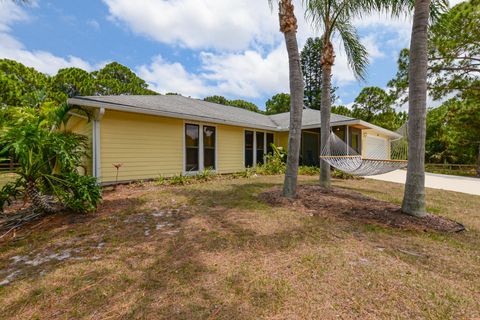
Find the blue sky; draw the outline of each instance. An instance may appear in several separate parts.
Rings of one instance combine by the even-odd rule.
[[[266,99],[279,92],[288,92],[288,63],[282,35],[278,31],[277,14],[271,12],[265,0],[91,0],[73,0],[69,1],[37,0],[28,6],[21,6],[5,0],[0,0],[0,58],[14,59],[48,74],[55,74],[59,68],[75,66],[94,71],[110,61],[116,61],[129,67],[149,83],[151,88],[161,93],[174,92],[198,98],[216,94],[223,95],[230,99],[239,98],[254,102],[263,110]],[[356,22],[360,35],[370,54],[370,64],[366,81],[358,82],[353,76],[341,51],[340,43],[336,45],[337,57],[334,69],[334,84],[339,87],[340,104],[351,104],[362,87],[373,85],[383,87],[396,73],[396,60],[400,49],[409,45],[410,18],[393,19],[380,15],[372,15]],[[296,13],[299,19],[298,39],[302,47],[308,37],[318,35],[303,18],[302,6],[297,2]]]

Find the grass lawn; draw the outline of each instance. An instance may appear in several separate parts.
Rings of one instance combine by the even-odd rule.
[[[15,176],[15,174],[11,173],[1,173],[0,171],[0,188],[4,186],[5,184],[14,180]]]
[[[150,184],[120,187],[116,192],[106,193],[104,203],[97,213],[89,215],[50,217],[23,231],[19,231],[15,240],[0,243],[0,280],[9,285],[0,286],[0,319],[74,319],[327,319],[411,319],[416,318],[439,319],[468,319],[480,317],[480,197],[432,189],[426,193],[429,211],[462,222],[468,230],[462,233],[446,234],[431,232],[409,231],[342,219],[312,216],[286,207],[272,207],[258,199],[259,193],[281,184],[282,178],[278,176],[216,181],[178,187],[160,187]],[[334,181],[337,187],[355,190],[375,198],[400,204],[403,189],[401,185],[371,180]],[[316,177],[301,177],[303,185],[316,183]]]

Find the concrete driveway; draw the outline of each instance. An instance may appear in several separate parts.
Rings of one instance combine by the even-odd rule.
[[[440,174],[426,173],[425,182],[427,188],[441,189],[446,190],[460,192],[475,195],[480,195],[480,178],[465,177],[448,175]],[[365,177],[372,179],[400,183],[404,184],[406,180],[406,170],[399,170],[380,175]]]

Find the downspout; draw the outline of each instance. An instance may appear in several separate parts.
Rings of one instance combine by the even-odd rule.
[[[92,127],[93,133],[92,139],[93,149],[92,155],[93,169],[93,175],[97,180],[100,184],[101,174],[101,163],[100,132],[100,123],[105,113],[105,108],[100,108],[95,114]]]

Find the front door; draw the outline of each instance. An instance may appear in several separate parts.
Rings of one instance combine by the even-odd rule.
[[[302,165],[311,166],[319,166],[319,154],[320,156],[319,147],[319,134],[313,132],[304,131],[302,134],[302,162],[301,160]]]

